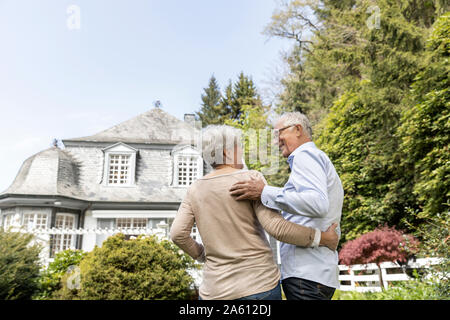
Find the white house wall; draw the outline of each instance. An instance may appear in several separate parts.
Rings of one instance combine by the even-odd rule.
[[[92,233],[88,234],[83,235],[82,248],[80,248],[84,251],[92,251],[94,248],[96,244],[96,234]],[[97,219],[92,216],[92,212],[91,210],[87,210],[85,214],[84,220],[84,224],[83,228],[86,229],[96,229],[97,227]]]

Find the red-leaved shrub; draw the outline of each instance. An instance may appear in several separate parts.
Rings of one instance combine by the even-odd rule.
[[[383,285],[381,274],[380,262],[396,261],[406,262],[409,256],[418,251],[419,241],[412,236],[404,234],[396,229],[385,226],[362,235],[357,239],[346,242],[343,246],[339,254],[340,263],[345,265],[360,264],[376,263],[379,269],[381,287]]]

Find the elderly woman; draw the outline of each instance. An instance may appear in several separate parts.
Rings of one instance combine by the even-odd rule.
[[[225,125],[207,127],[203,133],[202,150],[204,159],[213,167],[214,171],[193,183],[188,190],[171,228],[171,240],[193,258],[203,263],[203,281],[200,287],[200,299],[259,299],[277,300],[281,299],[280,272],[274,260],[264,229],[277,240],[303,247],[323,245],[335,250],[338,240],[334,224],[325,232],[288,222],[278,212],[267,208],[258,200],[237,201],[227,192],[233,184],[243,179],[262,177],[259,172],[243,170],[242,151],[239,130]],[[190,236],[195,221],[203,243],[198,243]]]

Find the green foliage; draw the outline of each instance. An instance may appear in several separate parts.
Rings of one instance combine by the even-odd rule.
[[[181,252],[174,244],[166,240],[159,241],[154,237],[140,237],[127,241],[122,233],[108,238],[101,247],[97,247],[86,256],[80,263],[81,279],[81,285],[78,298],[83,299],[95,299],[108,300],[112,299],[123,300],[131,300],[152,299],[156,300],[169,299],[191,299],[195,294],[193,287],[193,279],[186,270],[196,268],[194,261],[189,257]]]
[[[247,76],[242,72],[238,75],[238,79],[235,83],[233,89],[233,93],[230,106],[231,108],[231,118],[238,121],[242,118],[241,115],[243,112],[243,106],[247,105],[255,107],[262,107],[262,102],[260,97],[255,86],[251,77]]]
[[[202,101],[202,106],[200,111],[196,113],[204,128],[205,126],[212,124],[221,124],[230,112],[230,111],[222,102],[222,97],[219,86],[216,79],[213,74],[210,79],[208,87],[204,89],[204,93],[201,97]]]
[[[54,260],[48,266],[41,274],[39,281],[39,293],[33,299],[49,299],[53,298],[54,293],[62,288],[62,279],[65,275],[68,270],[70,266],[78,266],[82,259],[87,253],[80,250],[73,250],[69,249],[60,252],[56,254]]]
[[[30,299],[38,288],[39,268],[40,270],[39,254],[42,247],[32,244],[33,239],[32,235],[16,232],[5,231],[0,227],[0,300]]]
[[[381,292],[368,292],[344,291],[336,290],[336,291],[332,299],[335,300],[444,300],[448,300],[449,296],[440,295],[436,288],[438,283],[433,281],[415,280],[408,281],[403,281],[399,282],[394,286],[392,286]]]
[[[450,233],[450,212],[445,212],[447,213],[437,215],[427,219],[426,222],[418,227],[414,227],[418,236],[425,240],[421,243],[421,249],[419,255],[423,257],[436,257],[442,259],[440,263],[432,266],[427,269],[427,276],[433,279],[438,279],[440,280],[435,282],[434,289],[436,291],[436,295],[444,297],[450,297],[450,285],[449,281],[450,277],[450,251],[449,247]]]
[[[221,93],[216,80],[214,76],[211,77],[208,88],[204,89],[205,94],[202,94],[202,106],[200,111],[195,113],[202,122],[202,126],[205,127],[210,124],[223,124],[227,121],[240,121],[243,116],[243,106],[262,106],[262,102],[252,79],[248,76],[241,72],[238,77],[237,81],[234,83],[230,80],[223,95]]]
[[[387,0],[374,2],[369,0],[343,1],[296,0],[282,2],[273,15],[271,23],[264,29],[267,35],[295,40],[295,46],[284,58],[290,72],[281,82],[283,90],[280,95],[279,112],[296,110],[307,113],[313,124],[317,124],[341,94],[353,88],[353,84],[363,79],[369,79],[378,87],[390,87],[392,93],[396,92],[401,94],[407,90],[417,72],[428,31],[433,22],[444,10],[442,1],[421,0],[417,1]],[[369,29],[368,23],[373,22],[374,16],[370,8],[374,5],[378,6],[380,15],[379,25]]]
[[[449,64],[450,50],[450,13],[443,16],[437,21],[427,44],[428,52],[425,69],[418,74],[412,88],[412,94],[418,103],[403,112],[401,125],[398,131],[398,136],[402,139],[401,150],[403,171],[407,178],[412,182],[408,191],[412,191],[418,203],[420,209],[419,218],[432,217],[440,213],[448,212],[450,208],[450,88]]]

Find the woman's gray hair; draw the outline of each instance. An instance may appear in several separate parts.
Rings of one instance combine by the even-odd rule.
[[[234,151],[234,146],[237,145],[242,147],[241,137],[243,132],[239,129],[226,125],[210,125],[202,130],[202,154],[204,161],[211,165],[214,168],[221,164],[224,164],[223,154],[223,150],[230,150]]]
[[[312,129],[308,118],[303,113],[299,112],[287,112],[283,114],[278,118],[277,122],[282,122],[284,126],[297,125],[297,124],[301,125],[305,134],[312,140]]]

